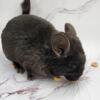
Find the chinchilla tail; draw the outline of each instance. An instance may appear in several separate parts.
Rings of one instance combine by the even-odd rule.
[[[21,5],[22,9],[22,14],[30,14],[30,0],[24,0]]]

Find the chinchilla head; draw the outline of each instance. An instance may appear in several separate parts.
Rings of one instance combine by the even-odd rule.
[[[82,74],[84,69],[85,61],[86,58],[80,41],[76,34],[76,32],[72,25],[68,23],[66,24],[65,25],[65,32],[57,32],[57,33],[52,35],[51,40],[51,47],[47,48],[49,49],[43,50],[46,51],[45,62],[45,63],[48,67],[51,74],[55,76],[65,76],[68,80],[73,81],[78,79]]]

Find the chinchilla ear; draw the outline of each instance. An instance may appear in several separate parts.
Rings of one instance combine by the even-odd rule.
[[[71,34],[72,35],[76,35],[76,33],[75,29],[71,24],[67,23],[65,25],[65,32]]]
[[[52,49],[57,56],[58,57],[66,57],[68,52],[69,52],[70,48],[70,44],[69,39],[63,34],[65,33],[59,33],[54,35],[53,35],[51,40],[52,48]]]

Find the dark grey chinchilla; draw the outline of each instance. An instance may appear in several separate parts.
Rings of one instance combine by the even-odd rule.
[[[2,38],[2,45],[5,56],[11,61],[12,61],[15,66],[16,71],[22,73],[26,70],[28,79],[33,79],[37,77],[38,76],[46,77],[61,76],[65,76],[65,78],[71,81],[74,81],[79,79],[79,78],[82,74],[83,73],[86,59],[86,57],[80,41],[73,26],[71,24],[67,23],[65,25],[65,32],[61,32],[56,30],[52,24],[46,20],[40,17],[32,15],[29,15],[30,11],[30,0],[24,0],[23,4],[22,2],[23,15],[18,16],[10,20],[7,24],[3,31],[1,36]]]

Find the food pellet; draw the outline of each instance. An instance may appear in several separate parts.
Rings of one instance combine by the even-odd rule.
[[[59,76],[55,76],[54,75],[53,80],[58,81],[62,80],[61,79]]]
[[[97,62],[92,62],[91,66],[94,67],[98,67],[99,66]]]

